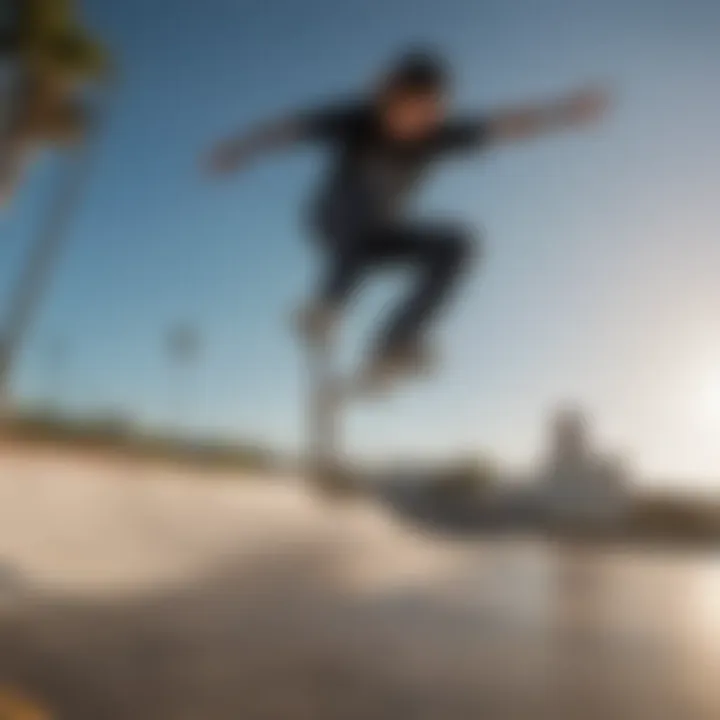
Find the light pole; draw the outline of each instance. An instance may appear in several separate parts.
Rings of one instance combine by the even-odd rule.
[[[63,406],[65,385],[67,380],[69,353],[70,348],[66,339],[62,337],[57,337],[49,344],[47,352],[47,383],[45,403],[47,412],[52,415],[63,414],[64,410]]]
[[[189,371],[191,367],[197,363],[200,351],[200,339],[197,330],[189,324],[178,324],[170,329],[166,336],[166,350],[171,369],[177,371],[172,383],[172,394],[174,398],[171,402],[173,409],[173,420],[180,421],[189,409],[183,401],[187,399],[187,395],[183,391],[189,387],[189,378],[184,375],[183,371]]]

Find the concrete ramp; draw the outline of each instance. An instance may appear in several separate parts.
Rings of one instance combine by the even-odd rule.
[[[206,720],[398,718],[578,720],[601,718],[712,720],[720,716],[720,620],[720,569],[713,558],[594,550],[509,539],[465,542],[422,534],[368,501],[324,503],[291,478],[269,479],[213,474],[134,461],[5,450],[0,461],[0,687],[21,691],[58,717],[73,720]]]

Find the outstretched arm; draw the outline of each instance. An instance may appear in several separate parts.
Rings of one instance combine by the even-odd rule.
[[[211,172],[221,175],[237,170],[257,156],[288,146],[302,139],[305,133],[306,123],[298,117],[290,117],[257,126],[239,135],[221,142],[214,147],[207,158],[206,164]]]
[[[491,114],[487,122],[487,132],[490,140],[500,142],[526,139],[545,133],[572,127],[588,124],[600,119],[607,107],[609,98],[605,91],[598,89],[588,89],[573,93],[557,101],[544,104],[518,108]]]
[[[302,141],[318,141],[333,142],[343,137],[356,126],[357,120],[363,117],[362,105],[353,100],[294,113],[278,120],[259,125],[216,146],[210,154],[207,161],[210,171],[220,175],[238,169],[250,161],[263,154],[288,147]]]

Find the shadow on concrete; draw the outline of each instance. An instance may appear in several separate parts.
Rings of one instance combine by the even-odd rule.
[[[349,580],[352,558],[344,549],[313,541],[281,548],[251,559],[229,558],[225,566],[186,585],[127,599],[72,600],[26,587],[22,601],[0,613],[0,683],[21,688],[54,709],[57,718],[72,720],[297,720],[395,719],[588,720],[614,717],[632,720],[709,720],[720,717],[720,697],[711,678],[718,676],[706,655],[687,654],[686,635],[665,634],[660,628],[686,615],[682,591],[654,597],[660,624],[643,631],[618,619],[613,608],[634,598],[639,610],[657,590],[651,585],[625,586],[627,574],[610,572],[593,556],[571,560],[573,582],[567,581],[563,563],[510,547],[486,545],[461,569],[425,581],[366,592]]]

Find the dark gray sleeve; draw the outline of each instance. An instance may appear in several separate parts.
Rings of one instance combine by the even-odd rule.
[[[491,141],[491,124],[485,117],[480,117],[452,121],[447,123],[440,132],[437,141],[437,148],[438,152],[446,153],[479,150]]]
[[[361,106],[354,104],[344,104],[340,105],[330,106],[299,113],[296,120],[299,134],[304,139],[324,141],[337,141],[347,137],[356,131],[362,121],[364,111]]]

